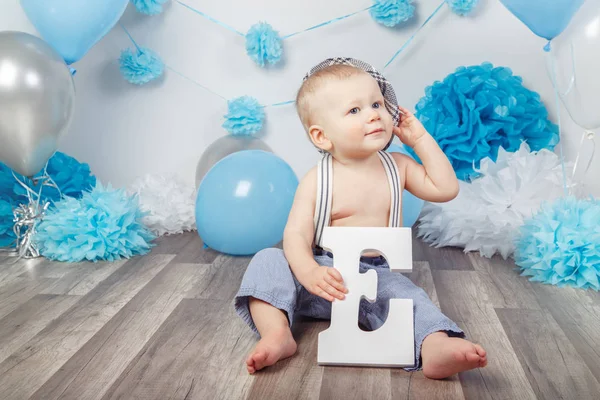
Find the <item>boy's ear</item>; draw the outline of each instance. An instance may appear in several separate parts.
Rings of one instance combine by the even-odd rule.
[[[311,125],[308,132],[311,140],[316,147],[325,151],[329,152],[332,148],[332,144],[330,140],[326,137],[324,131],[322,127],[318,125]]]

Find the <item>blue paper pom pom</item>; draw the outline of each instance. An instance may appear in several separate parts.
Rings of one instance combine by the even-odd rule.
[[[62,195],[76,198],[80,198],[83,192],[91,190],[96,184],[96,177],[92,175],[89,164],[80,162],[74,158],[60,152],[56,152],[54,156],[49,161],[47,169],[47,173],[53,180],[59,188]],[[50,188],[45,196],[54,200],[59,200],[59,194],[57,190]]]
[[[148,15],[155,15],[160,14],[163,10],[163,4],[169,0],[131,0],[138,12]]]
[[[15,190],[15,186],[16,182],[12,174],[12,170],[7,166],[0,162],[0,247],[10,246],[16,238],[13,231],[14,222],[13,221],[13,207],[16,208],[19,204],[19,202],[25,202],[26,198],[16,195]]]
[[[477,5],[480,0],[446,0],[446,2],[452,11],[457,14],[464,16],[470,14]]]
[[[496,67],[489,63],[475,66],[460,67],[441,82],[436,82],[425,90],[426,95],[416,104],[416,115],[436,140],[452,164],[458,178],[467,181],[478,176],[472,167],[479,168],[479,161],[487,157],[496,162],[499,146],[510,152],[518,150],[522,142],[526,140],[532,152],[547,148],[552,150],[559,140],[558,127],[549,121],[547,111],[538,94],[522,86],[522,77],[512,75],[510,68]]]
[[[140,48],[139,51],[133,51],[130,49],[123,50],[119,59],[121,73],[126,80],[131,83],[141,85],[149,82],[160,77],[163,73],[165,68],[164,64],[158,55],[148,48]]]
[[[60,200],[60,192],[65,196],[80,198],[83,192],[91,190],[96,185],[96,178],[91,174],[89,164],[81,163],[74,158],[57,151],[49,160],[46,171],[61,191],[49,186],[44,186],[41,192],[43,201],[53,202]],[[0,162],[0,201],[5,201],[0,206],[0,247],[9,245],[15,238],[12,228],[13,224],[13,216],[12,207],[16,208],[19,204],[27,202],[26,191],[15,179],[11,169]],[[20,175],[16,176],[38,194],[40,188],[29,179]],[[2,226],[11,226],[8,230],[2,229]],[[43,171],[35,176],[42,176]]]
[[[261,130],[265,116],[264,108],[255,98],[248,96],[244,96],[228,101],[228,112],[225,116],[225,121],[222,126],[230,133],[233,135],[245,135],[249,136],[253,135]]]
[[[88,163],[81,163],[74,158],[60,152],[56,152],[50,159],[47,166],[46,171],[61,191],[49,186],[44,186],[42,192],[42,200],[56,201],[60,200],[60,194],[71,197],[80,198],[84,191],[90,191],[96,184],[96,178],[91,173]],[[26,190],[13,179],[14,189],[15,194],[22,196],[26,196]],[[39,192],[39,186],[35,186],[33,182],[27,178],[19,176],[20,179],[36,192]],[[36,175],[37,178],[43,175],[43,171]]]
[[[552,203],[545,203],[539,212],[530,219],[525,221],[516,240],[515,261],[522,271],[522,275],[531,277],[530,280],[560,286],[570,286],[578,288],[600,290],[600,202],[596,200],[580,200],[573,197],[559,199]]]
[[[412,18],[414,14],[415,8],[412,4],[413,0],[374,0],[373,5],[370,9],[370,14],[375,21],[387,27],[393,27]]]
[[[246,35],[246,47],[247,53],[254,62],[263,68],[266,63],[275,64],[280,61],[283,52],[282,45],[282,41],[277,31],[274,30],[270,24],[261,22],[252,26]]]
[[[4,164],[0,162],[0,198],[5,197],[10,198],[14,198],[14,186],[16,182],[13,176],[13,172],[9,167]]]
[[[13,231],[13,215],[12,206],[10,202],[4,199],[0,198],[0,247],[8,246],[12,243],[15,238]]]
[[[50,210],[39,225],[34,240],[43,256],[53,260],[70,262],[107,260],[111,261],[147,253],[153,245],[149,242],[156,238],[142,223],[143,213],[139,210],[137,197],[127,195],[124,190],[114,190],[110,187],[104,188],[100,183],[90,192],[85,192],[80,200],[68,197],[55,204],[54,209]]]

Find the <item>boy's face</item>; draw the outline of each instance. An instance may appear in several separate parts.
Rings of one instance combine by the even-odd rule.
[[[325,84],[315,97],[315,101],[313,105],[315,125],[320,126],[324,135],[331,143],[333,148],[328,150],[349,157],[363,157],[383,149],[392,138],[393,120],[384,103],[384,98],[376,81],[369,74],[365,73],[352,76],[341,80],[333,79]]]

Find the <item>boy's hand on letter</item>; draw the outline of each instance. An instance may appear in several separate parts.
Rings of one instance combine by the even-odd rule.
[[[300,282],[310,293],[318,296],[332,302],[335,298],[342,300],[346,297],[343,295],[349,291],[344,287],[341,273],[332,267],[317,266],[306,274],[304,278],[304,282]]]

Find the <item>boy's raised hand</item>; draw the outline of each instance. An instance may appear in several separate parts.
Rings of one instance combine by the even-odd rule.
[[[412,148],[416,144],[418,140],[424,136],[427,132],[421,122],[406,108],[400,106],[398,107],[401,112],[400,119],[398,127],[394,127],[394,133],[403,143]]]

